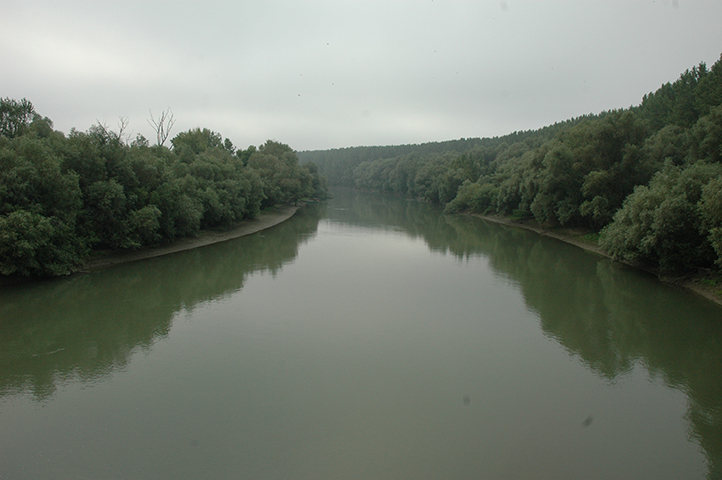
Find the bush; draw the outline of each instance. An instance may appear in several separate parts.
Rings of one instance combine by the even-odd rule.
[[[4,275],[37,276],[52,276],[67,275],[84,262],[87,257],[87,250],[75,235],[72,228],[65,224],[56,217],[47,217],[23,210],[19,210],[0,218],[0,272]]]
[[[717,191],[716,186],[722,173],[722,165],[699,162],[686,168],[677,167],[668,162],[664,169],[655,175],[649,185],[637,187],[624,203],[623,207],[615,214],[613,222],[602,230],[599,244],[616,258],[631,261],[639,261],[659,269],[661,273],[680,273],[694,268],[711,266],[715,258],[713,245],[717,234],[710,231],[709,226],[717,218],[709,213],[705,214],[705,209],[716,212],[716,205],[711,199]],[[709,196],[702,200],[704,190]]]

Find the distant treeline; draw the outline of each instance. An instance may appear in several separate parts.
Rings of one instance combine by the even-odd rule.
[[[199,128],[178,134],[171,140],[172,148],[150,144],[141,134],[132,141],[100,124],[93,126],[86,132],[71,131],[69,136],[54,130],[50,120],[37,114],[29,100],[0,99],[0,275],[53,276],[68,274],[84,264],[92,250],[124,250],[168,242],[178,237],[193,236],[203,229],[231,225],[241,220],[255,217],[263,208],[280,203],[292,203],[305,198],[326,198],[326,181],[312,163],[301,165],[295,152],[287,145],[269,140],[257,149],[236,150],[231,141],[210,130]]]
[[[617,258],[640,263],[666,274],[681,274],[722,267],[722,56],[710,69],[703,63],[683,73],[677,81],[665,84],[655,92],[644,96],[639,106],[576,118],[534,131],[516,132],[508,136],[389,147],[362,147],[298,153],[301,159],[315,162],[331,183],[408,195],[446,206],[446,213],[469,212],[533,218],[545,224],[583,228],[600,232],[600,246]]]

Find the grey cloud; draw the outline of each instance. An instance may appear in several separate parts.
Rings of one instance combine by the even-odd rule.
[[[722,15],[722,3],[710,1],[681,2],[675,7],[671,2],[523,1],[490,2],[424,1],[312,1],[225,2],[216,0],[193,4],[136,0],[122,3],[45,1],[4,2],[0,9],[0,59],[4,65],[0,96],[31,99],[38,111],[54,120],[57,128],[66,132],[73,126],[83,131],[98,119],[113,126],[118,116],[128,116],[131,130],[152,137],[146,122],[149,109],[158,112],[171,106],[176,116],[176,131],[202,126],[216,130],[241,147],[274,138],[300,150],[369,144],[414,143],[463,137],[503,135],[512,131],[536,128],[571,117],[640,103],[641,97],[701,61],[711,64],[719,58],[722,33],[717,24]]]

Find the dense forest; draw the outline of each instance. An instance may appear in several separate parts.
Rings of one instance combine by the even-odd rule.
[[[54,130],[51,120],[38,114],[29,100],[0,99],[0,275],[55,276],[69,274],[83,265],[94,250],[127,250],[169,242],[176,238],[196,235],[203,229],[224,227],[255,216],[264,208],[281,203],[293,203],[303,199],[326,197],[326,181],[312,163],[301,164],[295,152],[287,145],[271,140],[257,148],[236,149],[230,140],[213,131],[197,128],[171,138],[171,147],[163,146],[171,125],[160,123],[158,144],[153,146],[140,134],[131,142],[123,133],[124,121],[116,132],[99,123],[85,132],[72,131],[67,135]]]
[[[533,131],[515,132],[507,136],[389,147],[360,147],[298,153],[303,161],[313,161],[332,184],[398,193],[445,206],[446,213],[468,212],[534,219],[545,225],[580,228],[599,233],[599,245],[615,258],[652,268],[664,275],[682,275],[702,271],[718,271],[722,265],[722,57],[709,69],[704,62],[683,73],[674,83],[666,83],[655,92],[645,95],[638,106],[583,116]]]

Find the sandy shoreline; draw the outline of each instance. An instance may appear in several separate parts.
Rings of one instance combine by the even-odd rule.
[[[556,232],[545,228],[532,220],[514,220],[506,218],[494,216],[477,214],[468,214],[471,216],[477,217],[488,221],[505,225],[524,229],[565,242],[607,258],[612,259],[612,257],[596,245],[576,238],[571,230],[565,233]],[[722,297],[715,292],[715,288],[704,285],[697,279],[668,279],[659,277],[659,281],[679,286],[692,291],[722,306]],[[620,262],[635,268],[640,268],[625,262]],[[580,233],[579,238],[584,234]]]
[[[140,249],[140,250],[91,257],[82,270],[86,272],[110,267],[116,265],[170,254],[226,241],[261,231],[281,223],[293,216],[299,207],[295,206],[279,206],[263,213],[254,219],[246,220],[227,230],[219,231],[209,230],[201,232],[197,237],[189,237],[180,239],[167,246]]]

